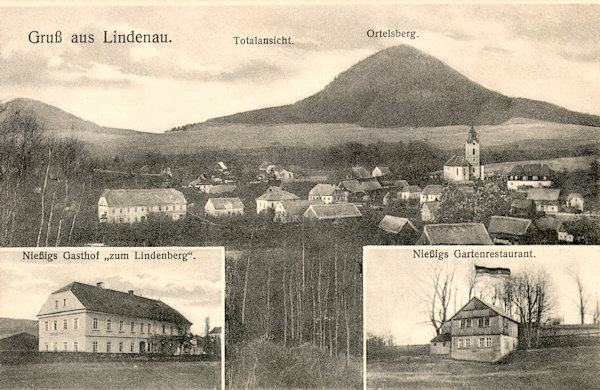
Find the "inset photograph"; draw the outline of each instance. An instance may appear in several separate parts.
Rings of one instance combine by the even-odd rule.
[[[497,250],[490,247],[443,247],[439,249],[398,247],[365,247],[365,311],[366,387],[370,389],[390,388],[399,389],[554,389],[593,388],[597,386],[600,358],[600,323],[599,292],[600,264],[594,257],[595,248],[574,248],[540,246]]]
[[[134,389],[157,388],[196,388],[221,389],[222,332],[224,323],[223,248],[171,250],[156,248],[139,251],[112,248],[114,254],[128,259],[106,260],[112,251],[104,247],[101,252],[87,248],[80,251],[1,250],[0,255],[1,281],[5,291],[0,297],[0,388],[113,388]],[[97,256],[98,260],[66,260],[77,253],[84,257]]]

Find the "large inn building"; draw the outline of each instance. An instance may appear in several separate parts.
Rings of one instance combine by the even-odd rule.
[[[108,189],[103,192],[98,202],[98,217],[100,222],[121,223],[132,223],[145,221],[151,213],[165,215],[174,220],[178,220],[186,215],[187,202],[184,196],[181,192],[174,189],[120,189],[114,190]]]
[[[132,353],[145,353],[152,352],[172,354],[183,354],[183,336],[189,333],[191,322],[177,311],[163,302],[135,295],[133,291],[123,292],[103,288],[102,282],[94,286],[77,282],[73,282],[51,293],[37,316],[39,321],[39,350],[51,352]]]

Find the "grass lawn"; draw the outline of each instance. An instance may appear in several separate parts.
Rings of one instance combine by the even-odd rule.
[[[64,389],[69,388],[136,389],[140,388],[149,389],[194,389],[198,388],[209,389],[220,388],[220,362],[143,362],[130,362],[49,363],[8,366],[0,366],[0,388],[56,388]]]
[[[529,351],[519,351],[509,357],[503,362],[495,364],[457,361],[426,355],[404,357],[388,362],[375,362],[367,364],[367,388],[376,389],[384,388],[397,389],[508,389],[512,390],[533,389],[600,389],[600,348],[596,346],[584,346],[586,347],[553,348]]]

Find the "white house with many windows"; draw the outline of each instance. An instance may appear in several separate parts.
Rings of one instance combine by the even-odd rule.
[[[186,215],[187,202],[184,196],[181,192],[174,189],[120,189],[114,190],[108,189],[103,192],[98,202],[98,217],[100,222],[121,223],[129,223],[142,222],[147,219],[149,214],[160,214],[165,215],[176,221]]]
[[[46,352],[132,353],[151,353],[181,354],[185,352],[184,341],[192,324],[177,311],[163,302],[135,295],[133,291],[123,292],[104,288],[101,282],[94,286],[77,282],[73,282],[53,292],[43,305],[37,317],[39,324],[39,350]]]

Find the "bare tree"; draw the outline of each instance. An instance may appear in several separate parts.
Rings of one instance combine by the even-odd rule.
[[[473,261],[470,261],[468,269],[465,275],[465,279],[469,301],[474,295],[475,286],[477,273],[476,272],[475,265]]]
[[[448,312],[452,297],[454,287],[455,265],[447,262],[438,262],[431,266],[427,283],[427,288],[424,293],[422,298],[427,308],[428,319],[438,335],[441,333],[442,326],[448,319]]]
[[[579,271],[574,271],[570,273],[577,286],[578,294],[578,299],[575,301],[578,307],[580,318],[581,324],[584,324],[585,319],[585,315],[588,310],[591,296],[585,287],[583,283]]]

